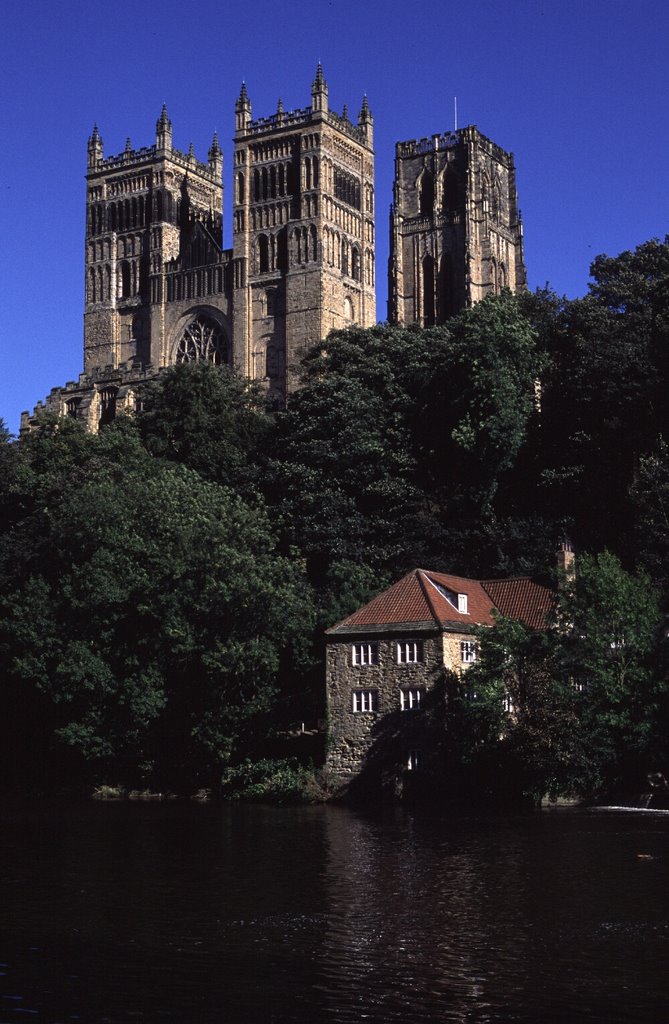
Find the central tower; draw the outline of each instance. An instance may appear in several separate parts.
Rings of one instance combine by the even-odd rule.
[[[295,387],[298,362],[310,346],[324,338],[330,330],[356,324],[366,327],[375,325],[374,188],[373,119],[365,97],[356,124],[350,121],[346,107],[340,115],[329,109],[328,88],[319,63],[312,87],[312,106],[287,112],[279,99],[275,115],[253,121],[251,104],[244,84],[237,100],[234,163],[234,274],[233,297],[234,347],[239,369],[251,378],[266,379],[279,402]]]

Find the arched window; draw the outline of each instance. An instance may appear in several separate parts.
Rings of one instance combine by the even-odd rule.
[[[355,318],[355,314],[353,302],[349,295],[345,297],[344,304],[344,318],[350,322],[353,322]]]
[[[426,167],[418,178],[419,204],[419,214],[432,217],[434,204],[434,184],[431,172]]]
[[[318,172],[319,174],[318,158],[314,156],[313,161],[313,188],[318,188]]]
[[[270,268],[269,259],[269,238],[265,235],[260,235],[258,238],[258,273],[264,273],[268,272]]]
[[[356,247],[352,247],[352,258],[351,275],[354,280],[360,280],[360,260],[359,251]]]
[[[278,188],[280,197],[285,195],[285,172],[284,165],[280,163],[278,170]]]
[[[276,167],[272,166],[270,169],[270,194],[272,198],[275,198],[277,194],[276,173]]]
[[[185,328],[177,346],[175,358],[176,363],[208,361],[218,365],[227,363],[228,359],[227,343],[222,330],[216,322],[205,316],[199,316]]]
[[[94,268],[90,268],[88,282],[89,286],[88,289],[88,303],[94,303],[97,301],[96,296],[96,272]]]
[[[238,196],[237,198],[238,204],[243,204],[245,201],[245,186],[244,175],[240,172],[238,175],[237,184],[238,182]]]
[[[309,229],[310,241],[311,258],[315,263],[318,259],[317,242],[317,234],[315,225],[312,224]]]
[[[129,262],[123,260],[119,267],[119,283],[118,298],[124,298],[131,296],[131,271]]]
[[[341,268],[342,274],[348,276],[349,270],[349,248],[347,240],[343,238],[341,248]]]
[[[448,167],[444,173],[442,181],[443,211],[446,214],[454,213],[458,207],[458,181],[457,174],[452,167]]]
[[[432,326],[435,322],[434,268],[434,263],[431,256],[425,256],[422,262],[423,278],[423,326]]]
[[[260,174],[258,169],[256,168],[253,173],[253,183],[254,197],[255,201],[259,201],[261,197],[260,178]]]
[[[307,190],[311,189],[311,161],[308,157],[305,160],[305,187]]]
[[[261,172],[262,180],[262,198],[264,199],[268,198],[268,175],[267,168],[263,167]]]
[[[117,388],[105,388],[99,392],[100,400],[100,409],[99,426],[101,427],[113,421],[116,415],[116,410]]]
[[[451,258],[448,254],[444,254],[441,259],[439,277],[439,287],[438,291],[439,305],[438,311],[440,322],[443,322],[454,313],[453,279]]]

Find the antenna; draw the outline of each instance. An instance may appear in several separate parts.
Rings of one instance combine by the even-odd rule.
[[[457,97],[454,97],[454,131],[457,132],[458,128],[457,105]]]

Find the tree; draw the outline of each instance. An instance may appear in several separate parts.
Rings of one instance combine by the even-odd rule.
[[[205,481],[194,471],[154,459],[141,447],[132,423],[120,423],[81,440],[76,468],[63,459],[61,485],[42,498],[0,545],[3,624],[0,630],[0,648],[18,720],[24,696],[50,710],[50,723],[59,741],[80,753],[90,772],[182,786],[200,780],[212,782],[221,766],[242,750],[259,715],[271,706],[282,656],[310,627],[309,599],[300,568],[275,554],[269,521],[257,501],[252,508],[229,489]],[[63,439],[57,434],[38,443],[38,454],[52,445],[55,455]],[[5,749],[17,722],[6,717]]]
[[[630,574],[623,569],[617,557],[606,551],[598,555],[582,555],[578,558],[576,575],[566,581],[560,596],[557,622],[560,630],[563,672],[574,688],[581,729],[589,752],[589,775],[585,781],[592,791],[610,791],[619,786],[644,784],[646,773],[654,767],[661,702],[667,688],[666,680],[660,671],[661,623],[658,594],[644,573]]]
[[[142,393],[142,412],[138,418],[139,430],[145,446],[154,455],[185,465],[199,473],[203,478],[227,485],[248,496],[256,492],[263,472],[264,456],[272,420],[265,407],[265,401],[259,385],[243,378],[230,369],[205,362],[177,364],[166,371]]]

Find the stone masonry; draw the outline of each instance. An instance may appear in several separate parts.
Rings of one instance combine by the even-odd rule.
[[[274,406],[282,407],[298,383],[297,367],[305,352],[335,328],[376,323],[373,118],[365,96],[355,122],[329,108],[328,87],[319,63],[312,86],[310,106],[285,112],[280,99],[275,114],[254,120],[245,84],[236,102],[233,168],[233,248],[223,250],[223,154],[215,133],[205,162],[173,147],[171,122],[164,106],[157,121],[154,144],[136,150],[129,138],[122,153],[106,157],[97,125],[88,141],[85,262],[84,373],[63,387],[54,388],[33,414],[23,413],[21,430],[29,430],[40,412],[73,417],[93,432],[120,412],[138,409],[143,385],[174,363],[203,360],[234,367],[244,376],[262,382]],[[391,227],[389,319],[399,324],[418,323],[428,326],[506,286],[523,289],[525,280],[513,158],[470,126],[458,132],[397,144]]]

